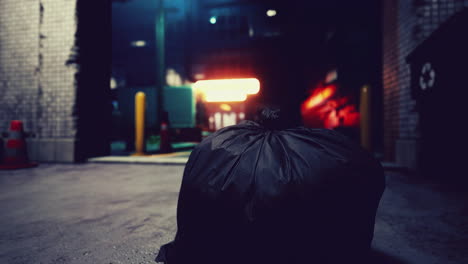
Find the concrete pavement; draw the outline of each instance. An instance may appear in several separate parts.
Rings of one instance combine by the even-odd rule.
[[[163,166],[91,164],[75,165],[49,165],[43,164],[34,169],[11,171],[0,171],[0,206],[2,213],[0,219],[0,263],[18,264],[23,263],[108,263],[153,263],[154,253],[160,245],[171,240],[175,233],[176,206],[183,166]]]
[[[155,165],[86,163],[82,164],[42,164],[36,168],[12,171],[0,171],[0,263],[10,264],[45,263],[152,263],[157,251],[161,245],[173,239],[176,229],[176,207],[179,188],[184,166],[169,166]],[[455,264],[468,263],[468,219],[467,194],[457,193],[423,181],[416,181],[396,172],[388,172],[386,189],[377,215],[374,243],[376,263],[411,264]]]
[[[130,155],[124,156],[109,156],[97,157],[88,159],[88,162],[95,163],[119,163],[142,164],[148,164],[171,165],[180,165],[184,166],[187,162],[190,155],[191,151],[179,151],[181,152],[176,152],[164,154],[150,154],[142,156],[134,156]]]

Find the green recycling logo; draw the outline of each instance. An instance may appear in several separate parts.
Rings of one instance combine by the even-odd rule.
[[[424,90],[426,90],[433,87],[435,83],[435,79],[436,75],[435,71],[431,64],[431,63],[428,62],[424,64],[422,68],[421,73],[419,80],[419,84],[421,89]]]

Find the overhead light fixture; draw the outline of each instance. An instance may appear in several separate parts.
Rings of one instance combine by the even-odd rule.
[[[216,24],[217,20],[218,19],[214,16],[213,15],[210,19],[210,23],[212,24]]]
[[[116,89],[117,87],[117,82],[114,77],[111,77],[110,82],[110,88],[112,89]]]
[[[277,11],[273,9],[269,9],[268,11],[267,9],[266,15],[269,17],[273,17],[277,15]]]
[[[131,46],[136,47],[142,47],[146,46],[146,41],[142,40],[136,40],[138,41],[133,41],[131,42]]]

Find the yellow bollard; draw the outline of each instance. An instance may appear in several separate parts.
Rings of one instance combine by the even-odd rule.
[[[371,132],[371,90],[369,86],[364,86],[361,88],[360,99],[360,136],[361,144],[366,150],[372,151]]]
[[[136,152],[133,154],[136,156],[140,156],[144,155],[145,147],[144,133],[145,125],[145,107],[146,97],[145,93],[140,91],[136,93],[135,98],[135,148]]]

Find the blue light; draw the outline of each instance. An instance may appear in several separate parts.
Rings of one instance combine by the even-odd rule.
[[[210,18],[210,23],[212,24],[216,24],[217,20],[215,16],[214,16]]]

